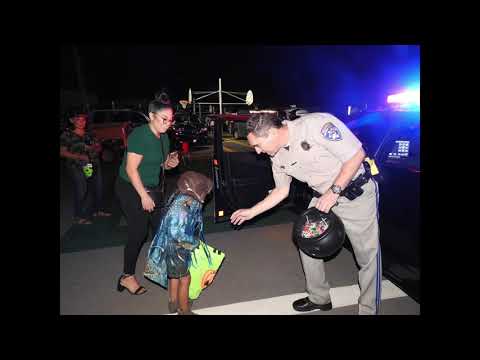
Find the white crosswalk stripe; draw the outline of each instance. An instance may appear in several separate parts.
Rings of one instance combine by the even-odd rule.
[[[192,310],[199,315],[295,315],[302,314],[292,309],[292,302],[300,298],[307,297],[307,293],[298,293],[270,298],[237,303],[201,309]],[[358,285],[353,285],[349,286],[337,287],[329,289],[333,308],[343,307],[357,304],[358,299],[360,292]],[[408,296],[400,289],[388,280],[382,280],[382,300]]]

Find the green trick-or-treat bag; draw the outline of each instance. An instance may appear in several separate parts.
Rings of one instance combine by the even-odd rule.
[[[203,290],[212,283],[226,255],[221,251],[211,246],[206,244],[201,240],[199,246],[191,253],[191,263],[189,267],[189,271],[191,278],[189,290],[189,298],[194,300],[198,298]],[[211,261],[209,262],[207,254],[207,248],[210,254]]]

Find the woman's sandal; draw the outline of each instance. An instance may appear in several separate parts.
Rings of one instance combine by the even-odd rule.
[[[118,291],[121,292],[126,289],[128,290],[128,292],[132,295],[141,295],[146,293],[147,291],[146,287],[140,286],[135,290],[135,292],[130,291],[129,289],[121,284],[121,280],[128,277],[132,276],[134,275],[121,275],[118,281],[117,288]]]

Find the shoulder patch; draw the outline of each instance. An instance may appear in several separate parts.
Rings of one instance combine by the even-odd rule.
[[[322,127],[321,132],[324,138],[330,141],[337,141],[342,140],[342,136],[340,131],[333,123],[329,122]]]

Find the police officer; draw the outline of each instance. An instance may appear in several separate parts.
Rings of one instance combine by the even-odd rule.
[[[231,223],[238,225],[274,207],[288,196],[292,177],[308,184],[316,192],[308,207],[315,206],[323,212],[333,211],[342,219],[360,268],[359,273],[360,296],[358,300],[359,306],[359,314],[378,314],[381,295],[381,257],[379,241],[378,214],[378,191],[376,181],[368,175],[368,167],[364,164],[365,154],[361,143],[339,119],[328,113],[313,113],[307,114],[294,121],[283,121],[274,114],[259,113],[252,116],[247,122],[248,142],[259,153],[267,153],[271,158],[275,187],[267,197],[249,209],[239,209],[232,214]],[[329,290],[330,286],[325,275],[324,260],[310,257],[299,251],[306,278],[307,297],[294,301],[293,306],[296,311],[328,310],[332,308]],[[354,183],[356,186],[353,197],[351,189]],[[348,198],[341,194],[349,193]]]

